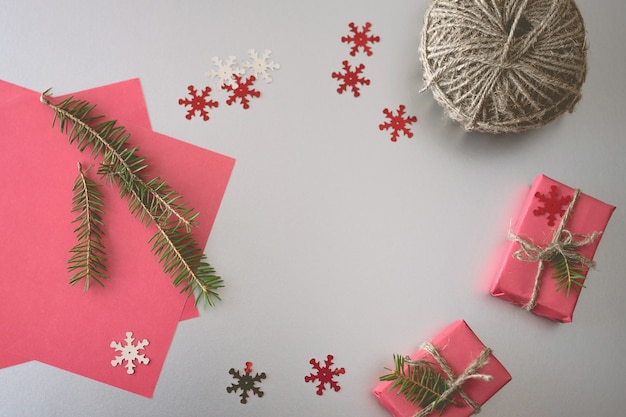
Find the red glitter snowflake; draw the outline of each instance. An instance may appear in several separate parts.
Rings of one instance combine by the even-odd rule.
[[[386,108],[383,111],[388,121],[379,125],[379,130],[385,130],[392,129],[391,140],[392,141],[396,142],[400,132],[409,138],[413,138],[413,133],[410,131],[409,126],[417,121],[417,117],[413,116],[405,116],[405,106],[400,104],[395,116],[393,112]]]
[[[344,73],[336,72],[332,72],[332,78],[342,81],[337,91],[341,95],[350,86],[355,97],[359,97],[360,93],[358,84],[365,85],[369,85],[371,81],[360,76],[365,66],[364,64],[360,64],[353,69],[346,59],[342,63]]]
[[[231,94],[226,102],[227,105],[231,105],[239,99],[244,109],[249,109],[249,101],[248,96],[253,97],[260,97],[260,92],[252,88],[253,85],[256,80],[256,76],[252,75],[243,81],[241,76],[237,74],[233,74],[233,84],[231,85],[226,84],[222,85],[222,89],[226,90],[231,93]]]
[[[571,204],[572,196],[559,196],[559,190],[556,185],[552,185],[548,195],[538,192],[535,193],[535,197],[544,205],[537,208],[532,212],[536,216],[542,216],[548,213],[548,226],[555,226],[556,215],[560,215],[562,217],[565,213],[567,205]],[[562,208],[565,204],[565,208]]]
[[[191,106],[185,117],[190,121],[197,111],[204,121],[209,121],[209,115],[207,109],[219,107],[219,102],[209,99],[208,97],[211,91],[210,87],[205,87],[199,96],[197,89],[192,85],[188,86],[190,98],[179,99],[178,104],[186,107]]]
[[[352,35],[342,37],[341,40],[344,43],[352,43],[350,54],[351,56],[355,56],[359,52],[359,48],[362,48],[362,51],[368,55],[366,56],[371,56],[373,53],[371,49],[370,43],[375,43],[380,41],[380,36],[367,35],[372,25],[370,22],[367,21],[360,32],[358,28],[354,23],[350,23],[349,25]]]
[[[319,381],[316,393],[321,396],[326,388],[326,384],[336,392],[338,392],[341,388],[335,380],[334,382],[334,377],[345,373],[345,368],[339,368],[331,369],[334,357],[329,354],[324,362],[324,366],[321,366],[321,363],[312,358],[309,362],[317,372],[316,374],[312,373],[309,375],[304,377],[305,382],[312,382]]]

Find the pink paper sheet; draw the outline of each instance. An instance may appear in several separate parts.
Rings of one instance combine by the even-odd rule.
[[[125,113],[119,117],[120,123],[125,124],[130,123],[148,128],[151,128],[149,117],[145,104],[142,90],[138,79],[133,79],[81,92],[81,96],[93,100],[97,100],[101,105],[110,107],[117,106]],[[0,106],[9,106],[11,102],[25,95],[32,95],[31,91],[17,85],[1,80],[0,81],[0,96],[1,102]],[[0,368],[16,365],[33,359],[22,354],[18,355],[2,351],[4,347],[0,347]],[[197,311],[191,303],[190,313],[185,315],[191,317],[197,316]],[[3,149],[7,149],[10,145],[9,141],[7,140]]]
[[[179,319],[198,314],[162,271],[147,242],[155,231],[152,227],[146,228],[128,213],[126,202],[119,198],[116,187],[103,186],[106,228],[104,240],[107,249],[109,278],[104,287],[94,286],[86,293],[80,285],[68,286],[67,260],[68,251],[75,243],[71,221],[71,191],[78,161],[84,166],[94,165],[90,174],[95,180],[97,167],[88,152],[80,153],[56,127],[52,130],[53,111],[39,102],[39,93],[4,84],[0,88],[0,135],[3,145],[0,155],[0,171],[7,180],[0,203],[3,233],[0,242],[0,266],[3,278],[0,282],[0,318],[3,324],[0,334],[0,350],[12,358],[34,359],[151,398]],[[97,112],[119,120],[131,134],[131,144],[139,146],[149,165],[200,212],[200,227],[193,232],[200,246],[205,246],[234,163],[233,159],[154,132],[138,125],[150,126],[138,81],[132,80],[75,94],[79,98],[98,103]],[[149,365],[139,365],[134,375],[127,375],[124,367],[112,367],[110,361],[118,354],[109,346],[112,341],[122,341],[129,330],[137,340],[148,339],[150,343],[143,352],[150,360]]]

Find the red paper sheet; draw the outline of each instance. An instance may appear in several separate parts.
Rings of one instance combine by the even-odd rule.
[[[109,279],[103,288],[95,285],[86,293],[80,285],[69,287],[67,267],[68,251],[75,243],[71,209],[71,191],[78,161],[85,167],[95,164],[88,152],[80,153],[56,127],[52,130],[53,111],[39,102],[39,94],[7,83],[1,83],[0,134],[3,146],[0,155],[0,171],[7,180],[0,201],[3,234],[0,243],[0,266],[3,272],[0,282],[0,315],[3,325],[0,331],[0,355],[10,358],[0,365],[8,366],[17,362],[16,358],[33,359],[148,397],[152,395],[179,319],[197,316],[197,311],[187,303],[186,296],[173,287],[170,278],[163,273],[147,242],[155,231],[152,227],[146,228],[128,213],[127,203],[119,198],[117,188],[108,185],[103,187],[106,229],[103,240],[107,249]],[[200,214],[200,226],[193,232],[200,246],[205,246],[234,163],[233,159],[154,132],[147,128],[149,121],[138,80],[130,81],[73,94],[98,105],[95,113],[119,120],[131,134],[130,144],[140,147],[154,175],[162,175]],[[132,331],[137,340],[148,339],[150,343],[143,352],[150,360],[149,365],[139,365],[134,375],[127,375],[125,367],[112,367],[110,361],[118,355],[110,346],[111,341],[123,342],[127,331]],[[89,173],[97,180],[95,165]]]
[[[140,84],[138,78],[81,92],[80,95],[86,98],[91,97],[90,100],[97,100],[100,105],[113,107],[118,105],[124,114],[119,117],[120,123],[130,123],[148,128],[152,127],[151,126]],[[12,101],[16,100],[25,95],[32,96],[32,91],[14,84],[0,80],[0,96],[2,100],[1,106],[9,106]],[[6,352],[2,352],[2,347],[0,347],[0,368],[16,365],[33,359],[26,356],[22,353],[18,355]],[[192,304],[188,317],[197,316],[197,311]],[[7,137],[3,148],[5,151],[11,147],[10,142]]]

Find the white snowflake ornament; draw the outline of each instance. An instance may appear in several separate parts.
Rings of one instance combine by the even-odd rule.
[[[120,352],[120,355],[115,357],[115,359],[111,361],[111,365],[114,367],[121,364],[126,361],[127,374],[134,374],[136,365],[135,362],[146,365],[149,363],[150,359],[143,354],[139,354],[139,350],[143,350],[150,343],[146,338],[141,341],[138,341],[136,345],[133,345],[134,340],[132,332],[126,332],[125,345],[115,341],[111,342],[110,347],[115,349],[116,352]]]
[[[264,50],[260,56],[253,48],[248,51],[249,59],[242,63],[242,69],[250,70],[257,79],[263,79],[266,83],[270,83],[272,79],[268,71],[272,70],[276,70],[280,68],[280,65],[269,60],[269,56],[272,52],[268,49]]]
[[[218,56],[213,56],[211,60],[216,68],[206,72],[206,75],[211,78],[218,78],[220,85],[232,85],[234,81],[234,74],[238,75],[242,75],[245,73],[245,69],[240,66],[235,66],[236,56],[229,56],[225,62],[221,60]]]

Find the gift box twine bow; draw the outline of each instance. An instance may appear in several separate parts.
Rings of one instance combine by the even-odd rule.
[[[516,241],[520,244],[520,249],[512,255],[516,259],[528,262],[538,262],[537,271],[535,277],[533,290],[529,302],[523,307],[528,311],[532,311],[536,306],[541,282],[541,278],[546,262],[553,261],[560,256],[565,262],[569,269],[571,265],[581,265],[588,269],[595,266],[595,262],[585,257],[578,252],[578,248],[591,244],[603,232],[594,232],[588,235],[574,234],[565,228],[566,223],[573,210],[575,204],[580,194],[580,190],[576,188],[573,198],[563,216],[559,225],[555,231],[552,241],[545,247],[533,244],[534,243],[512,233],[509,233],[509,239]]]
[[[474,414],[480,412],[480,405],[471,399],[462,389],[463,384],[470,379],[477,379],[488,382],[493,380],[493,376],[484,374],[478,374],[477,371],[486,365],[492,352],[491,348],[485,348],[480,354],[459,376],[455,376],[451,369],[436,347],[430,342],[423,343],[421,348],[430,354],[437,362],[443,371],[449,379],[445,384],[449,387],[439,397],[437,401],[434,401],[413,416],[414,417],[424,417],[435,411],[437,404],[449,399],[456,393],[474,410]]]

